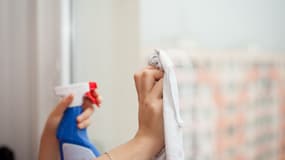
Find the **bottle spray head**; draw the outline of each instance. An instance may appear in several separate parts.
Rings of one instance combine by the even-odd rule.
[[[83,100],[85,96],[86,97],[94,104],[98,104],[96,97],[94,97],[93,93],[97,86],[96,82],[87,82],[83,83],[79,83],[63,86],[59,86],[55,87],[55,93],[56,95],[61,97],[65,97],[70,94],[73,94],[74,98],[72,102],[69,107],[81,106],[83,104]]]

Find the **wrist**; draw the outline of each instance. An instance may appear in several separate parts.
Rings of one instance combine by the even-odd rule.
[[[133,139],[136,143],[137,144],[143,148],[144,148],[144,149],[146,153],[147,154],[151,156],[149,157],[153,157],[159,153],[163,147],[164,142],[163,144],[159,138],[151,137],[153,136],[148,136],[143,134],[137,133]]]

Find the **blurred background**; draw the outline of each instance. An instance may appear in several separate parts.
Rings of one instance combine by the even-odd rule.
[[[92,80],[98,82],[100,92],[103,97],[103,103],[100,109],[96,109],[89,132],[90,137],[102,152],[111,149],[133,137],[137,128],[137,101],[133,78],[134,72],[145,66],[148,56],[156,48],[165,49],[174,62],[179,85],[182,112],[185,123],[184,132],[185,160],[281,160],[285,159],[285,77],[285,1],[281,0],[142,0],[50,0],[0,0],[0,63],[1,79],[0,146],[4,145],[14,150],[17,159],[36,159],[39,139],[46,117],[58,100],[53,93],[53,87],[60,84],[72,83]]]

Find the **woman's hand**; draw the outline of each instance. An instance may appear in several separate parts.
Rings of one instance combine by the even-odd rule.
[[[136,137],[145,141],[145,142],[150,144],[152,148],[155,153],[159,152],[164,146],[164,140],[163,117],[163,102],[162,95],[163,77],[163,73],[162,71],[150,66],[149,66],[144,69],[134,74],[134,76],[139,103],[139,128]]]
[[[56,138],[56,134],[57,128],[63,116],[64,112],[66,109],[71,103],[73,99],[73,95],[69,95],[61,100],[50,114],[46,122],[44,130],[42,134],[40,147],[39,158],[40,160],[44,160],[53,159],[55,160],[59,158],[59,153],[58,142]],[[84,108],[82,114],[80,114],[77,118],[78,128],[85,128],[89,126],[90,122],[90,117],[94,111],[94,109],[93,105],[89,99],[85,98],[84,100],[83,107]],[[99,106],[101,103],[101,98],[98,93],[94,90],[93,94],[96,98]]]
[[[68,96],[62,99],[57,105],[54,110],[53,110],[49,116],[45,126],[48,132],[52,132],[55,133],[63,115],[66,109],[71,103],[73,99],[73,95],[68,95]],[[88,127],[90,123],[90,117],[94,111],[94,109],[93,105],[89,99],[85,97],[83,105],[83,109],[84,111],[77,117],[78,127],[80,129]],[[96,91],[94,91],[93,95],[97,98],[99,106],[101,103],[101,98]]]

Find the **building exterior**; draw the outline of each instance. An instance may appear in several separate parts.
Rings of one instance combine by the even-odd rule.
[[[169,51],[175,62],[180,92],[182,113],[185,121],[184,134],[185,151],[187,160],[267,160],[275,159],[281,160],[285,159],[285,99],[285,59],[284,55],[278,54],[265,54],[256,52],[244,51],[221,53],[215,53],[202,50],[181,51],[177,50],[173,51]]]

